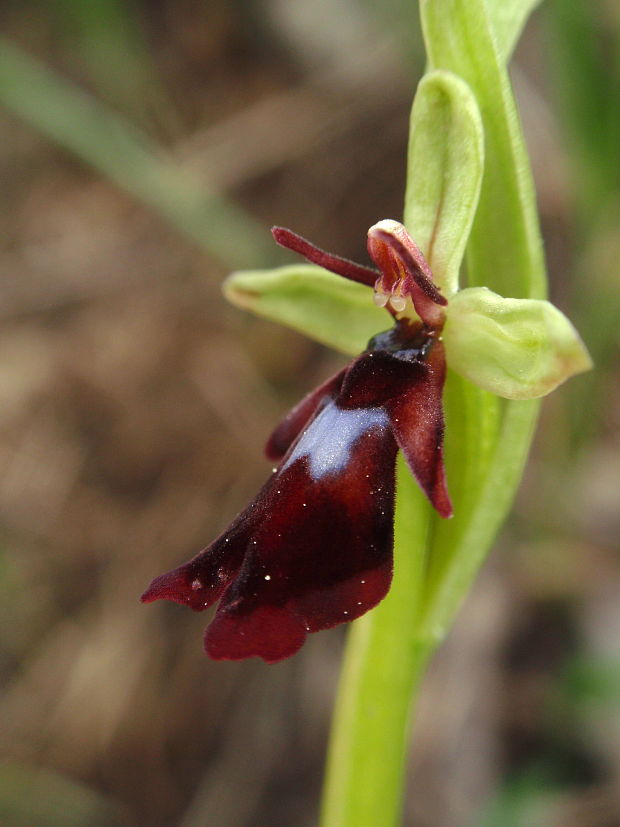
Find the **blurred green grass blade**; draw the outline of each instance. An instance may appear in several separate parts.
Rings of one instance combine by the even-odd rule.
[[[566,410],[571,433],[567,436],[566,454],[585,448],[605,417],[609,388],[614,383],[617,370],[619,286],[617,261],[620,251],[617,227],[620,210],[620,19],[610,6],[602,7],[572,0],[551,0],[545,4],[545,31],[549,45],[549,68],[553,85],[553,100],[562,124],[562,138],[569,152],[572,182],[571,200],[575,211],[571,240],[577,254],[572,291],[575,320],[587,343],[597,369],[567,389]]]
[[[558,790],[550,776],[549,769],[541,762],[530,765],[528,769],[512,777],[480,812],[476,821],[477,827],[529,827],[554,823],[553,802],[552,794]]]
[[[368,287],[342,278],[317,266],[301,264],[286,266],[270,270],[244,271],[234,273],[224,282],[223,293],[229,301],[239,307],[297,330],[319,342],[349,355],[357,355],[365,349],[370,338],[390,326],[390,320],[385,310],[376,306],[372,300],[372,291]]]
[[[609,11],[606,27],[600,9],[594,4],[569,0],[552,0],[546,7],[546,18],[551,36],[549,40],[553,59],[549,64],[555,79],[555,89],[569,143],[575,155],[574,169],[578,187],[576,198],[583,222],[589,226],[607,204],[610,196],[617,194],[620,183],[620,97],[618,93],[620,81],[620,20]]]
[[[576,712],[597,711],[604,707],[616,707],[620,701],[620,659],[615,659],[582,655],[578,655],[571,659],[564,667],[556,688],[557,696],[556,705],[562,704],[573,716]]]
[[[44,65],[6,40],[0,40],[0,103],[45,135],[90,165],[148,206],[226,266],[240,268],[274,263],[278,257],[269,233],[237,206],[218,195],[207,191],[186,171],[146,136],[122,118],[113,110],[47,69]]]
[[[156,64],[153,60],[140,24],[141,10],[134,0],[56,0],[51,10],[58,25],[60,38],[71,57],[77,55],[98,92],[133,118],[147,125],[155,111],[160,117],[171,111],[165,102],[165,96]]]

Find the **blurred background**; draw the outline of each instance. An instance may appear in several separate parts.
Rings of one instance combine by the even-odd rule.
[[[343,361],[300,336],[226,306],[219,289],[232,268],[273,265],[283,260],[267,232],[273,222],[289,226],[327,248],[363,261],[365,230],[380,217],[401,217],[409,107],[424,61],[415,3],[391,0],[6,0],[0,6],[0,171],[0,590],[0,822],[8,827],[309,827],[316,823],[324,751],[345,630],[313,635],[297,657],[270,668],[261,662],[211,663],[200,651],[205,618],[171,604],[139,605],[138,597],[153,576],[186,560],[219,532],[257,490],[267,471],[261,447],[277,416]],[[517,51],[512,72],[535,172],[554,301],[577,324],[593,355],[597,370],[572,381],[545,401],[536,444],[514,513],[428,676],[414,735],[405,822],[408,827],[612,826],[620,824],[620,385],[618,380],[620,144],[620,11],[614,0],[549,0],[536,12]]]

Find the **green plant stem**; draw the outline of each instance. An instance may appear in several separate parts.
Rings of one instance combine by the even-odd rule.
[[[505,402],[451,374],[446,385],[446,464],[456,517],[444,522],[420,505],[420,495],[400,470],[396,518],[395,576],[393,590],[384,603],[356,624],[351,634],[335,716],[329,755],[322,827],[392,827],[399,822],[409,719],[427,659],[446,633],[511,504],[522,473],[536,421],[538,401]],[[546,281],[531,174],[504,63],[513,41],[514,27],[522,25],[525,15],[515,15],[512,29],[504,27],[504,44],[493,33],[489,12],[502,6],[480,0],[421,0],[421,14],[430,68],[449,70],[469,83],[481,110],[485,135],[485,169],[478,210],[466,252],[470,284],[482,284],[507,296],[544,298]]]

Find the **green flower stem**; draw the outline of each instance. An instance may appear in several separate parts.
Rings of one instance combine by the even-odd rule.
[[[351,628],[334,718],[321,825],[325,827],[375,827],[397,823],[401,807],[402,779],[407,752],[410,704],[432,648],[432,642],[421,639],[411,632],[416,629],[419,609],[420,587],[426,562],[418,550],[427,547],[430,509],[399,455],[397,478],[399,493],[395,523],[394,578],[390,593],[378,607],[355,622]]]
[[[445,522],[429,511],[401,465],[398,480],[394,587],[384,603],[353,625],[337,704],[329,755],[322,827],[393,827],[399,822],[409,720],[427,659],[446,633],[511,504],[522,473],[539,409],[536,401],[504,401],[450,372],[445,391],[446,425],[446,466],[456,517]],[[502,3],[492,0],[421,0],[421,14],[430,68],[450,71],[469,85],[480,107],[485,135],[485,167],[479,205],[467,249],[469,284],[486,286],[506,296],[545,298],[546,280],[533,187],[527,157],[504,63],[532,2],[511,0],[511,16],[494,29],[494,15],[502,11]],[[407,225],[415,238],[415,226]]]

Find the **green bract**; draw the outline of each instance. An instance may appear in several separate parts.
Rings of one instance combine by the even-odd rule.
[[[481,387],[503,397],[514,399],[528,399],[544,396],[572,375],[591,368],[591,360],[578,334],[568,319],[548,301],[504,298],[485,288],[468,288],[455,295],[450,303],[443,335],[448,363],[451,368]]]
[[[429,262],[435,282],[448,299],[458,288],[459,270],[475,214],[482,180],[484,157],[484,139],[481,119],[475,97],[466,83],[450,72],[438,70],[427,74],[419,84],[412,108],[408,160],[407,188],[405,198],[404,223]]]

